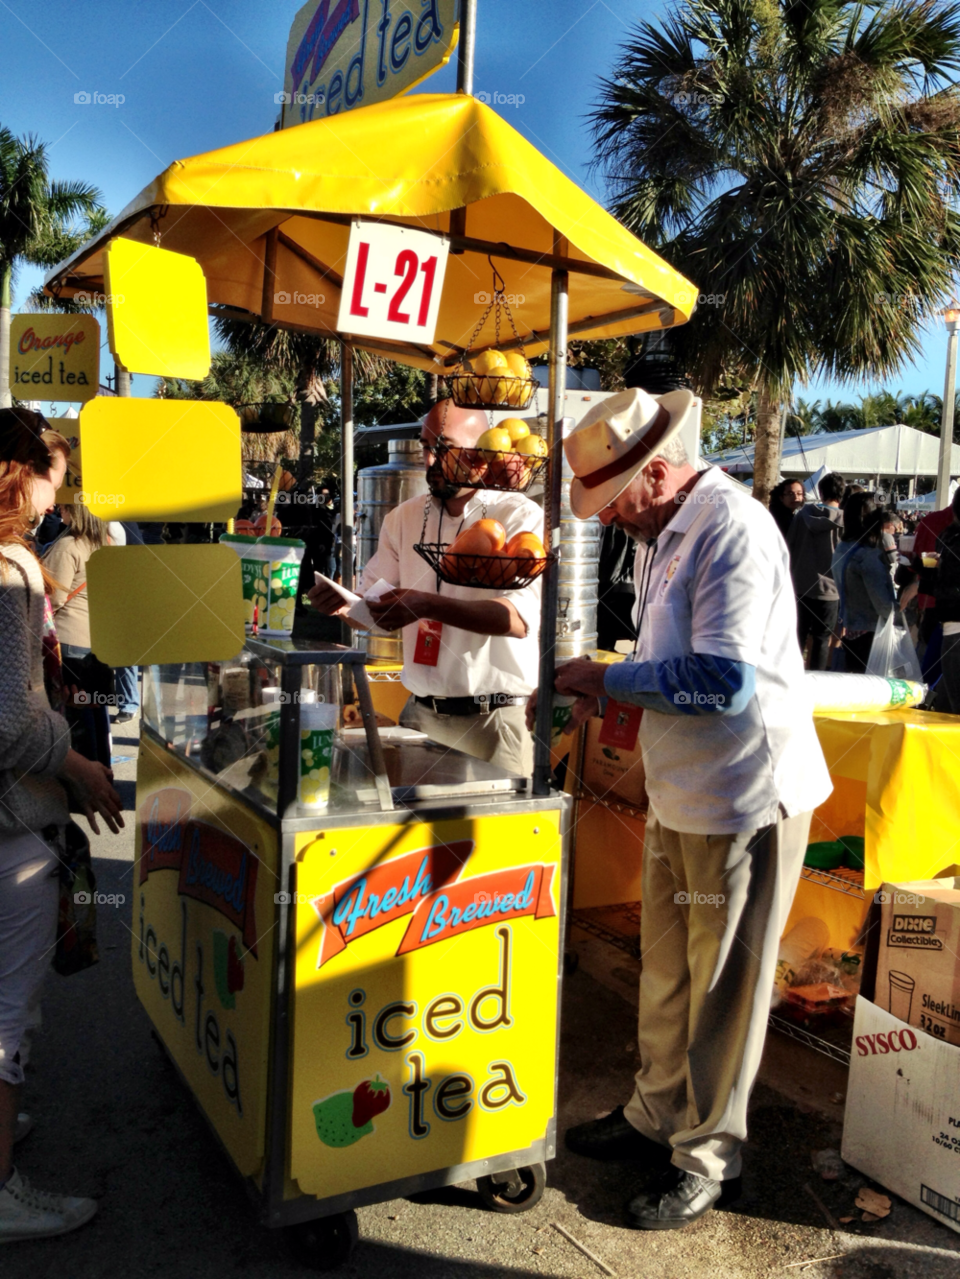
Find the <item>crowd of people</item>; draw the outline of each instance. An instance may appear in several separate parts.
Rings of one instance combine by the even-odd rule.
[[[866,673],[878,630],[893,616],[894,624],[909,632],[924,679],[932,691],[927,704],[938,711],[960,715],[960,489],[949,506],[916,520],[887,507],[877,495],[830,472],[819,481],[819,502],[807,502],[800,480],[784,480],[772,491],[770,510],[788,548],[798,613],[798,641],[808,669]]]

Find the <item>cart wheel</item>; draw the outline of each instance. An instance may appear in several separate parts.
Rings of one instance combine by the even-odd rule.
[[[483,1177],[477,1179],[477,1188],[484,1205],[498,1213],[513,1214],[528,1211],[540,1202],[546,1186],[546,1171],[543,1163],[531,1165]]]
[[[302,1264],[320,1272],[329,1272],[337,1269],[348,1261],[359,1236],[358,1224],[355,1212],[351,1211],[287,1227],[286,1234],[294,1255]]]

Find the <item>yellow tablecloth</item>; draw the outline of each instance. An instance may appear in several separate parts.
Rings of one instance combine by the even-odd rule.
[[[865,889],[875,889],[882,881],[901,881],[935,877],[960,861],[960,717],[909,710],[870,713],[834,713],[816,716],[816,728],[835,786],[834,794],[815,814],[810,837],[811,842],[857,833],[865,836]]]

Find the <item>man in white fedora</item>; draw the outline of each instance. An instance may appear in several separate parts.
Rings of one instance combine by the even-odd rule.
[[[639,1046],[641,1065],[628,1105],[566,1132],[567,1147],[580,1154],[606,1159],[638,1159],[663,1175],[652,1189],[628,1202],[626,1219],[637,1229],[679,1228],[738,1196],[749,1096],[760,1063],[781,936],[799,878],[813,809],[827,798],[832,787],[813,724],[796,635],[796,609],[787,550],[769,514],[749,493],[714,467],[699,472],[690,465],[678,435],[695,399],[683,389],[657,398],[635,388],[610,398],[591,411],[565,441],[574,515],[616,524],[637,541],[637,648],[631,660],[608,666],[579,658],[557,668],[556,691],[576,695],[574,723],[603,710],[626,732],[637,718],[649,800],[643,864]]]

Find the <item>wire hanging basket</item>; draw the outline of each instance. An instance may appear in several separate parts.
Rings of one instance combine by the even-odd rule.
[[[455,446],[441,440],[436,447],[436,458],[447,481],[462,488],[498,491],[526,492],[543,477],[549,461],[544,442],[542,455],[523,454],[515,451],[503,451]],[[538,435],[528,438],[543,439]]]
[[[481,410],[513,408],[523,412],[532,402],[539,383],[531,377],[525,378],[518,375],[503,375],[479,374],[461,371],[444,378],[456,406],[464,408]]]
[[[414,546],[414,550],[436,573],[438,580],[453,585],[500,591],[521,590],[536,581],[557,557],[549,552],[541,557],[511,556],[500,554],[486,555],[451,551],[447,545],[440,543],[421,543]]]

